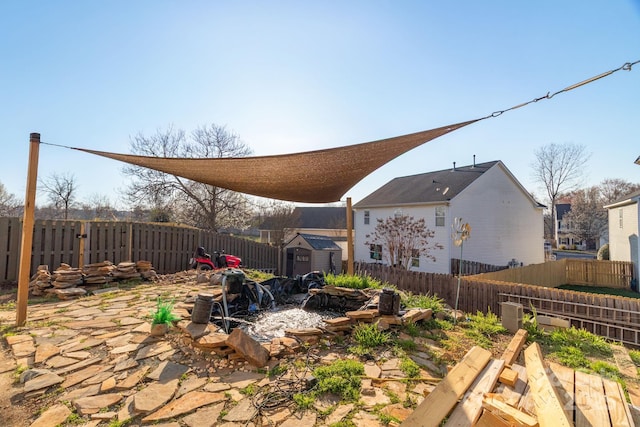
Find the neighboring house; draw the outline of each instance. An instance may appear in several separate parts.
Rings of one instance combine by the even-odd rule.
[[[286,242],[290,240],[298,234],[310,234],[324,236],[328,237],[341,247],[342,251],[342,256],[346,261],[347,253],[346,207],[296,207],[293,212],[294,226],[288,227],[284,230],[284,236],[283,241]],[[282,231],[274,230],[268,218],[260,226],[260,243],[274,243],[272,236],[277,235],[282,235]]]
[[[340,274],[342,265],[341,260],[341,255],[342,249],[331,239],[325,236],[299,233],[288,242],[283,247],[285,263],[284,269],[286,276],[293,277],[314,271],[318,271],[326,273]]]
[[[634,263],[634,277],[638,278],[638,267],[640,263],[640,245],[639,238],[640,232],[639,228],[640,218],[640,191],[636,191],[608,205],[604,206],[608,211],[609,247],[610,260],[617,261],[630,261]]]
[[[568,215],[571,210],[571,201],[564,199],[556,203],[557,228],[558,238],[557,247],[560,249],[580,249],[582,250],[586,248],[585,242],[577,240],[572,237],[572,224],[567,215]]]
[[[384,219],[399,214],[425,219],[427,227],[435,232],[434,241],[442,245],[444,249],[432,251],[436,261],[421,257],[414,260],[412,270],[440,273],[450,273],[451,258],[460,258],[460,249],[452,243],[452,223],[457,216],[471,226],[470,238],[463,245],[463,259],[494,265],[506,265],[513,260],[524,265],[544,262],[543,208],[518,181],[500,160],[484,163],[450,169],[410,176],[395,178],[354,205],[355,214],[354,225],[356,234],[354,248],[356,261],[377,262],[380,248],[366,246],[367,235],[373,233],[378,219]]]

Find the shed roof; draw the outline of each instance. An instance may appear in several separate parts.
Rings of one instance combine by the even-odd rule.
[[[297,238],[299,237],[303,239],[315,250],[332,250],[336,251],[341,250],[341,247],[336,244],[333,240],[326,236],[302,233],[298,233],[287,245]]]

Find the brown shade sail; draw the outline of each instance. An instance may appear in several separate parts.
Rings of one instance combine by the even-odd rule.
[[[324,203],[338,201],[348,190],[373,171],[402,154],[418,146],[443,135],[477,121],[473,120],[425,131],[349,146],[291,154],[267,156],[234,158],[165,158],[113,153],[80,148],[75,149],[178,176],[199,182],[239,192],[268,198],[305,203]]]

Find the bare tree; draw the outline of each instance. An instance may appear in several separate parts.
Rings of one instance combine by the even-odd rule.
[[[58,174],[53,172],[50,176],[40,181],[41,188],[47,196],[51,204],[56,210],[58,212],[62,211],[64,220],[68,219],[70,209],[75,204],[77,189],[76,179],[73,174],[69,173]]]
[[[586,242],[587,249],[596,249],[597,243],[601,235],[605,232],[608,225],[607,213],[603,206],[604,204],[599,191],[598,187],[594,186],[589,188],[577,190],[571,194],[571,208],[566,216],[566,220],[571,224],[569,228],[571,236],[575,239]]]
[[[585,146],[569,143],[559,144],[551,143],[535,151],[535,159],[531,166],[533,169],[533,175],[543,186],[550,202],[551,216],[553,220],[553,235],[556,242],[558,237],[557,232],[557,215],[555,205],[559,195],[563,192],[569,192],[575,189],[579,184],[584,173],[584,168],[590,156],[585,150]]]
[[[411,268],[413,259],[423,256],[430,259],[435,260],[435,256],[431,253],[437,249],[443,249],[442,244],[429,242],[433,238],[436,233],[426,227],[426,223],[424,218],[415,219],[411,216],[403,215],[397,215],[384,219],[378,218],[376,227],[373,233],[366,235],[367,240],[364,245],[370,246],[372,245],[381,247],[382,253],[389,265],[401,267],[407,269]]]
[[[245,195],[222,188],[196,182],[173,175],[128,164],[123,170],[124,174],[133,178],[131,185],[125,190],[128,200],[138,205],[144,201],[152,210],[165,212],[180,222],[207,229],[216,230],[222,227],[245,228],[250,220],[251,203]],[[131,140],[131,152],[135,154],[162,157],[205,158],[241,157],[252,154],[252,150],[240,140],[239,136],[230,132],[224,127],[213,124],[198,128],[188,136],[182,131],[170,127],[165,131],[158,130],[155,135],[147,137],[140,133]]]
[[[19,206],[19,202],[17,198],[13,194],[8,192],[4,184],[0,183],[0,216],[13,216],[18,215]]]
[[[270,234],[269,239],[271,244],[279,246],[284,245],[288,232],[300,226],[300,211],[295,209],[295,204],[275,200],[271,200],[265,205],[261,207],[262,212],[261,217],[263,218],[261,228],[268,229]]]
[[[600,183],[599,188],[602,200],[605,205],[613,202],[633,192],[640,190],[640,184],[634,184],[625,180],[616,178],[609,178],[604,180]]]
[[[107,195],[95,193],[88,197],[81,207],[87,217],[94,220],[116,220],[115,211]]]

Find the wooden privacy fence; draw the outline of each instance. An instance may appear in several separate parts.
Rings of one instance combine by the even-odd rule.
[[[450,263],[451,264],[450,268],[451,274],[457,275],[460,270],[462,271],[462,275],[474,275],[483,273],[492,272],[503,270],[509,268],[508,266],[500,266],[473,261],[456,259],[457,258],[451,258]]]
[[[633,278],[633,263],[629,262],[585,259],[573,259],[567,258],[560,260],[531,265],[476,275],[477,279],[484,279],[544,286],[555,287],[567,284],[575,285],[598,286],[625,289],[629,289]]]
[[[87,221],[35,220],[31,265],[31,274],[35,273],[37,266],[43,264],[55,269],[63,262],[75,267],[107,260],[114,262],[149,260],[159,274],[164,274],[188,269],[188,262],[198,246],[203,246],[211,253],[216,250],[221,250],[241,257],[246,267],[273,271],[278,269],[279,256],[277,248],[244,239],[189,227],[151,223]],[[20,218],[0,218],[0,252],[0,282],[17,282],[22,228],[22,223]]]
[[[524,309],[530,311],[534,309],[542,313],[565,318],[571,321],[572,325],[583,328],[602,336],[640,346],[640,299],[585,293],[540,286],[489,280],[481,275],[461,277],[460,284],[459,309],[467,313],[475,313],[479,311],[486,314],[489,310],[500,315],[502,302],[511,301],[523,304]],[[418,294],[428,294],[437,296],[454,307],[458,278],[454,275],[415,272],[374,264],[358,264],[354,265],[357,274],[368,275],[379,280],[395,285],[398,289]]]

